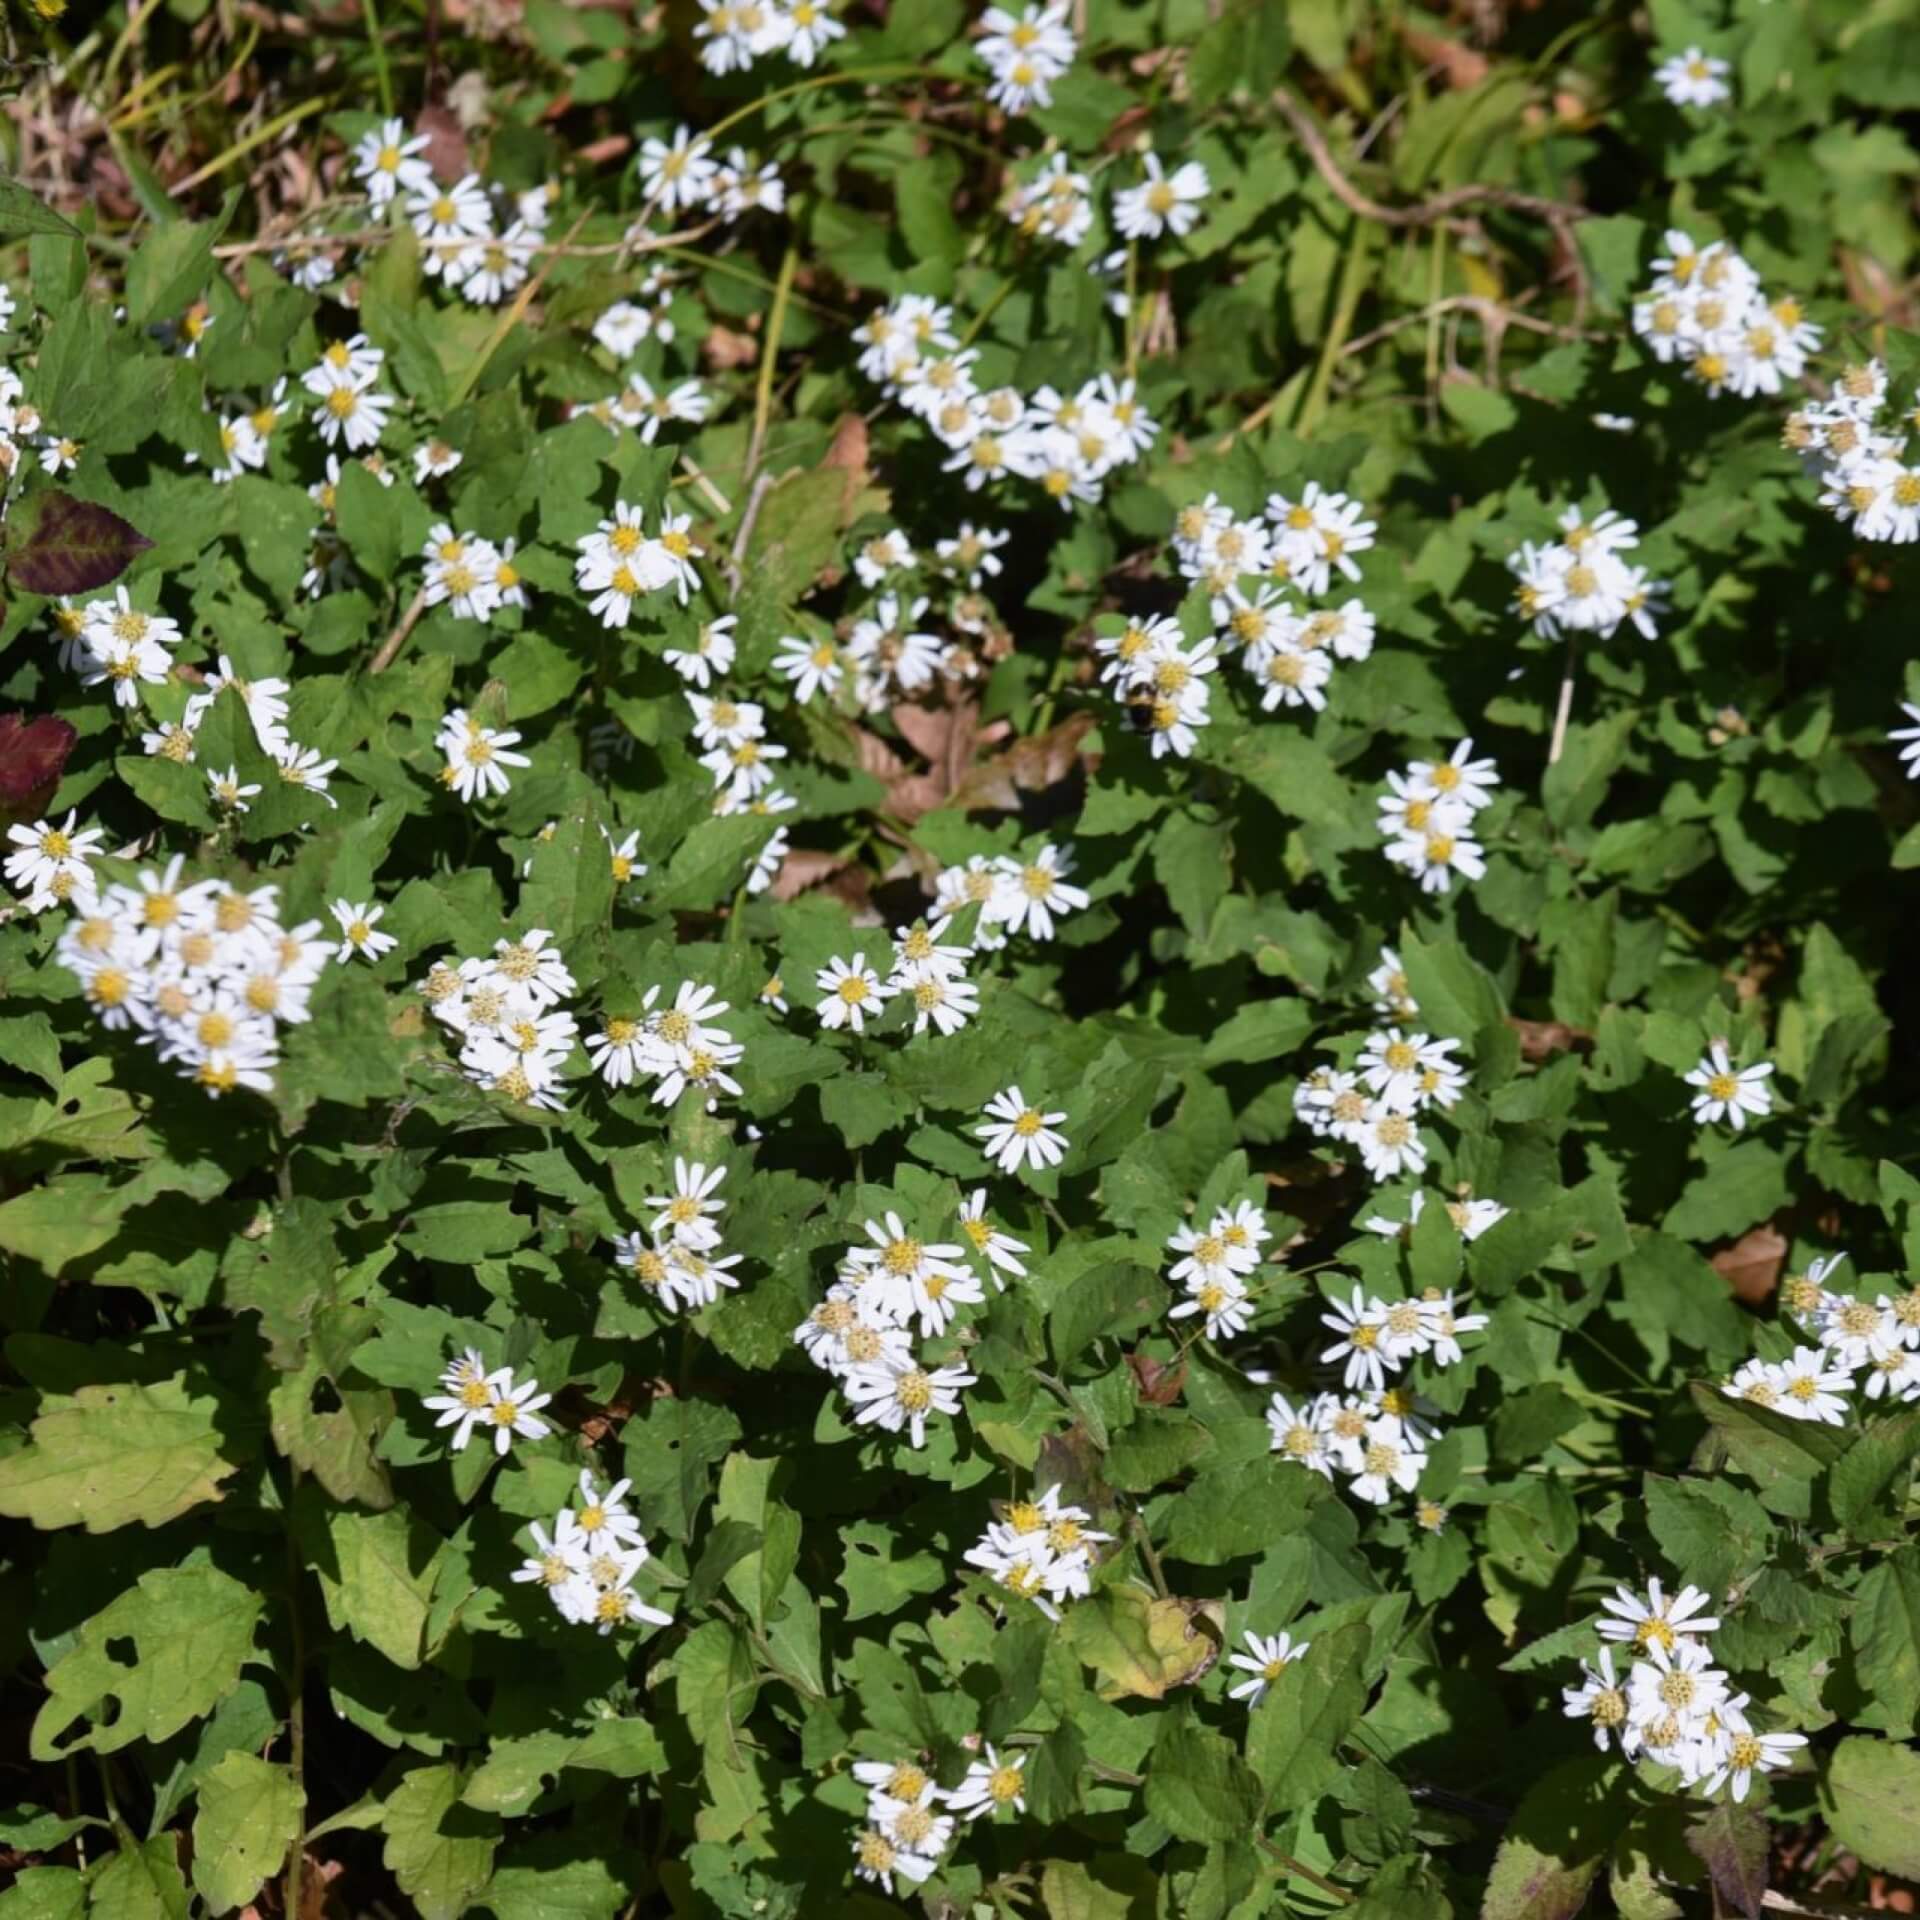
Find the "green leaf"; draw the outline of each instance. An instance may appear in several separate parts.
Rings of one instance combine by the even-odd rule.
[[[445,1541],[422,1516],[398,1510],[367,1514],[316,1505],[303,1510],[302,1527],[311,1544],[329,1618],[405,1670],[421,1665]]]
[[[1648,1474],[1643,1481],[1642,1492],[1647,1526],[1676,1576],[1716,1594],[1727,1590],[1737,1579],[1765,1562],[1774,1540],[1774,1526],[1765,1509],[1752,1494],[1726,1480],[1705,1478],[1672,1479]]]
[[[1704,1416],[1735,1464],[1756,1482],[1762,1498],[1778,1512],[1804,1511],[1809,1486],[1848,1446],[1844,1432],[1819,1424],[1795,1420],[1744,1400],[1732,1399],[1718,1388],[1696,1381],[1690,1390],[1696,1409]]]
[[[949,1582],[948,1568],[938,1556],[923,1552],[896,1553],[898,1542],[894,1528],[868,1521],[856,1521],[840,1531],[845,1557],[837,1582],[847,1594],[846,1620],[894,1614],[915,1595],[941,1591]]]
[[[1689,1183],[1664,1219],[1665,1232],[1680,1239],[1706,1243],[1733,1238],[1788,1205],[1793,1197],[1784,1159],[1777,1149],[1757,1139],[1735,1143],[1714,1156],[1707,1168]]]
[[[1853,1853],[1867,1866],[1908,1879],[1920,1878],[1920,1752],[1884,1739],[1857,1735],[1843,1739],[1835,1749],[1822,1784],[1822,1802],[1836,1842]]]
[[[162,1833],[141,1844],[127,1844],[101,1865],[88,1890],[88,1920],[187,1920],[190,1898],[178,1865],[176,1840],[171,1833]]]
[[[1422,1027],[1439,1036],[1460,1038],[1480,1050],[1482,1035],[1504,1025],[1504,1009],[1497,984],[1462,947],[1451,943],[1423,941],[1409,929],[1403,935],[1398,949]]]
[[[463,1774],[451,1764],[415,1768],[388,1794],[381,1817],[385,1833],[384,1863],[425,1920],[455,1920],[483,1893],[491,1877],[500,1828],[495,1816],[462,1803]]]
[[[238,1683],[242,1664],[252,1655],[254,1630],[265,1606],[264,1597],[210,1566],[154,1570],[82,1626],[76,1644],[46,1674],[48,1696],[33,1724],[33,1756],[46,1761],[85,1747],[109,1754],[140,1740],[161,1742],[207,1712]],[[90,1731],[74,1733],[79,1721],[94,1720]]]
[[[1239,90],[1263,95],[1283,77],[1293,46],[1283,9],[1267,0],[1235,0],[1196,37],[1189,57],[1188,82],[1195,108],[1205,111]]]
[[[1859,1712],[1860,1723],[1904,1736],[1920,1729],[1920,1547],[1906,1546],[1871,1568],[1860,1580],[1848,1621],[1848,1630],[1868,1702]]]
[[[214,270],[212,251],[239,202],[241,189],[230,190],[218,215],[211,222],[191,223],[176,221],[157,226],[135,252],[126,272],[126,303],[128,324],[138,327],[157,319],[172,318],[190,305],[203,291]]]
[[[46,234],[71,236],[78,239],[83,237],[78,228],[47,206],[36,196],[15,181],[0,181],[0,235],[10,238],[21,235]]]
[[[247,1902],[278,1869],[303,1827],[305,1794],[288,1767],[238,1750],[227,1753],[201,1783],[194,1827],[193,1884],[214,1913],[224,1913]]]
[[[1586,1906],[1588,1894],[1628,1818],[1629,1806],[1619,1787],[1619,1770],[1601,1757],[1584,1757],[1551,1769],[1528,1790],[1501,1839],[1481,1908],[1481,1920],[1570,1920]]]
[[[1914,1456],[1920,1449],[1920,1408],[1908,1408],[1889,1418],[1873,1421],[1834,1463],[1828,1488],[1836,1519],[1856,1540],[1882,1539],[1897,1534],[1906,1509]]]
[[[1266,1808],[1275,1814],[1304,1810],[1333,1787],[1343,1773],[1338,1752],[1365,1709],[1368,1693],[1365,1671],[1371,1648],[1371,1631],[1365,1621],[1354,1621],[1333,1631],[1314,1634],[1305,1655],[1287,1663],[1249,1720],[1246,1757],[1266,1787]]]
[[[1207,1842],[1243,1838],[1259,1821],[1262,1803],[1261,1783],[1222,1736],[1181,1718],[1168,1719],[1152,1750],[1145,1792],[1147,1811],[1179,1838]]]
[[[236,1463],[223,1457],[217,1401],[189,1391],[184,1373],[155,1383],[85,1386],[71,1396],[48,1395],[32,1425],[30,1446],[0,1461],[0,1512],[46,1530],[78,1525],[95,1534],[136,1523],[156,1527],[199,1505],[222,1497],[221,1483],[236,1470]]]

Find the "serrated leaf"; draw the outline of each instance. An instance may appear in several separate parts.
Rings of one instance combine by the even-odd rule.
[[[1865,1865],[1908,1879],[1920,1878],[1920,1752],[1882,1738],[1856,1735],[1842,1740],[1835,1749],[1822,1784],[1822,1800],[1837,1843],[1856,1854]]]
[[[132,1524],[158,1526],[203,1503],[222,1498],[222,1484],[238,1467],[224,1456],[217,1401],[189,1391],[184,1373],[152,1384],[84,1386],[71,1396],[48,1396],[32,1425],[30,1446],[0,1461],[0,1512],[47,1530],[78,1525],[95,1534]]]
[[[1209,1842],[1243,1838],[1259,1821],[1262,1802],[1261,1783],[1222,1736],[1185,1720],[1171,1719],[1155,1743],[1150,1760],[1145,1795],[1148,1812],[1181,1839]]]
[[[414,1768],[387,1796],[381,1818],[386,1837],[382,1860],[425,1920],[457,1920],[485,1889],[491,1877],[500,1828],[495,1816],[462,1803],[463,1774],[451,1764]]]
[[[48,1696],[33,1724],[32,1751],[42,1761],[88,1747],[107,1754],[139,1740],[162,1741],[210,1710],[237,1683],[265,1603],[262,1596],[210,1566],[154,1570],[82,1626],[77,1643],[47,1674]],[[93,1720],[91,1731],[74,1733],[78,1722]]]
[[[194,1826],[193,1885],[216,1915],[244,1905],[277,1870],[303,1826],[305,1795],[288,1766],[236,1750],[225,1755],[201,1782]]]
[[[1365,1621],[1355,1621],[1331,1631],[1314,1634],[1304,1655],[1287,1663],[1249,1719],[1246,1756],[1266,1789],[1266,1806],[1270,1813],[1290,1814],[1304,1809],[1333,1786],[1342,1771],[1337,1753],[1367,1705],[1365,1670],[1371,1647],[1371,1631]]]

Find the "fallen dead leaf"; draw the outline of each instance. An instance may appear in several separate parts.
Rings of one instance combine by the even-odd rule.
[[[1712,1255],[1709,1263],[1727,1280],[1736,1297],[1750,1304],[1762,1303],[1775,1292],[1787,1256],[1789,1241],[1769,1222],[1747,1232],[1738,1241]]]
[[[1540,1022],[1509,1015],[1506,1022],[1519,1036],[1523,1058],[1537,1063],[1563,1051],[1591,1052],[1596,1038],[1590,1031],[1555,1021]]]

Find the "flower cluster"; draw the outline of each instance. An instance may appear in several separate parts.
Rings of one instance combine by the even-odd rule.
[[[384,350],[370,343],[363,333],[327,345],[319,362],[302,376],[302,385],[314,399],[313,422],[328,447],[343,444],[351,454],[374,448],[385,433],[395,401],[377,386],[384,360]],[[257,460],[243,459],[244,438],[229,453],[229,461],[263,466],[266,456],[265,437],[256,435],[258,446]]]
[[[132,885],[117,883],[86,897],[70,886],[78,913],[59,934],[56,957],[79,981],[86,1000],[107,1030],[134,1028],[161,1059],[216,1097],[240,1086],[271,1093],[280,1053],[279,1029],[311,1019],[310,997],[332,953],[316,919],[288,929],[281,924],[276,885],[247,889],[212,879],[182,885],[183,856],[174,854],[162,869],[140,868]],[[47,853],[44,833],[34,858],[47,886],[58,879],[63,862]]]
[[[510,538],[501,546],[472,533],[457,533],[449,523],[434,524],[422,549],[426,564],[423,599],[427,608],[445,603],[454,619],[487,621],[503,607],[526,608],[529,600],[520,570],[514,563],[515,542]]]
[[[615,301],[600,313],[590,330],[595,341],[618,359],[629,360],[642,342],[651,337],[670,345],[677,332],[669,310],[677,277],[665,266],[654,266],[642,276],[634,298]],[[602,402],[585,410],[612,430],[616,425],[611,402]]]
[[[1622,558],[1638,545],[1638,525],[1607,509],[1588,521],[1577,507],[1568,507],[1559,517],[1560,538],[1543,544],[1525,543],[1506,563],[1517,578],[1514,606],[1543,637],[1553,638],[1563,633],[1586,633],[1609,639],[1623,622],[1630,622],[1645,640],[1658,637],[1654,616],[1664,608],[1665,583],[1652,580],[1646,570]]]
[[[577,1503],[559,1509],[550,1533],[536,1523],[529,1527],[535,1550],[511,1576],[514,1583],[539,1585],[562,1620],[571,1624],[595,1627],[603,1637],[619,1626],[641,1623],[663,1626],[671,1624],[671,1614],[643,1602],[631,1584],[651,1556],[638,1520],[623,1502],[632,1482],[622,1478],[604,1490],[597,1488],[591,1470],[581,1469]]]
[[[1069,396],[1048,385],[1027,396],[1010,385],[983,391],[974,373],[978,351],[960,346],[952,309],[927,296],[910,294],[874,311],[853,333],[860,371],[923,423],[949,452],[944,470],[961,474],[967,489],[976,491],[1012,476],[1027,480],[1068,511],[1076,501],[1098,501],[1111,474],[1143,456],[1160,428],[1137,396],[1134,380],[1103,373]]]
[[[1306,1075],[1294,1090],[1294,1114],[1314,1135],[1357,1147],[1368,1171],[1378,1183],[1425,1171],[1428,1151],[1418,1129],[1418,1115],[1430,1108],[1451,1109],[1468,1083],[1465,1067],[1452,1056],[1460,1042],[1393,1027],[1367,1034],[1351,1069],[1319,1068]]]
[[[1506,1217],[1510,1209],[1490,1199],[1465,1197],[1441,1203],[1463,1241],[1471,1244]],[[1405,1239],[1422,1216],[1427,1193],[1417,1188],[1410,1194],[1407,1219],[1403,1222],[1379,1215],[1368,1216],[1362,1224],[1368,1230],[1386,1238]]]
[[[1830,1288],[1826,1282],[1847,1256],[1841,1254],[1812,1261],[1806,1273],[1788,1279],[1781,1288],[1782,1305],[1808,1343],[1797,1343],[1788,1357],[1774,1362],[1755,1357],[1742,1365],[1722,1388],[1728,1397],[1762,1406],[1789,1418],[1839,1426],[1847,1423],[1849,1408],[1845,1395],[1863,1390],[1868,1399],[1909,1402],[1920,1398],[1920,1287],[1893,1295],[1879,1293],[1871,1300]]]
[[[667,1310],[697,1311],[717,1301],[722,1289],[737,1289],[739,1282],[732,1272],[743,1256],[722,1253],[721,1234],[715,1222],[727,1203],[713,1197],[727,1170],[675,1157],[673,1191],[645,1197],[644,1205],[657,1210],[644,1228],[613,1237],[614,1261]]]
[[[518,194],[469,172],[450,186],[437,181],[423,155],[427,141],[421,135],[406,140],[403,122],[389,119],[356,148],[356,176],[363,181],[375,211],[385,209],[404,191],[404,213],[421,243],[422,271],[475,306],[496,306],[524,284],[545,236],[552,198],[544,185]]]
[[[853,1841],[857,1877],[878,1883],[891,1894],[894,1873],[917,1884],[928,1878],[953,1838],[955,1814],[973,1821],[1008,1809],[1024,1813],[1025,1753],[1001,1755],[991,1744],[971,1735],[963,1744],[985,1757],[972,1760],[959,1787],[943,1790],[917,1763],[855,1762],[854,1779],[868,1789],[867,1825]]]
[[[1264,1245],[1272,1236],[1261,1211],[1245,1200],[1231,1207],[1219,1207],[1203,1229],[1196,1223],[1182,1224],[1167,1241],[1168,1250],[1180,1256],[1168,1270],[1167,1280],[1182,1289],[1185,1297],[1169,1311],[1173,1320],[1203,1314],[1206,1338],[1213,1340],[1245,1331],[1254,1307],[1246,1281],[1262,1262]]]
[[[1050,1621],[1061,1618],[1058,1601],[1080,1599],[1090,1594],[1095,1547],[1110,1540],[1113,1535],[1091,1528],[1089,1511],[1061,1500],[1058,1486],[1051,1486],[1034,1498],[1011,1503],[964,1555],[966,1563],[983,1569],[997,1585],[1020,1598],[1031,1600]]]
[[[925,1242],[909,1234],[899,1214],[890,1212],[880,1221],[865,1222],[869,1244],[848,1248],[829,1292],[792,1334],[814,1364],[837,1378],[859,1425],[876,1425],[890,1433],[908,1432],[914,1448],[924,1446],[927,1421],[933,1414],[954,1415],[960,1407],[960,1389],[973,1384],[976,1376],[957,1365],[925,1366],[914,1351],[914,1334],[931,1339],[948,1333],[959,1307],[979,1305],[987,1298],[980,1277],[967,1266],[962,1245]],[[985,1240],[966,1222],[984,1223],[982,1193],[960,1209],[970,1240],[989,1267],[1024,1272],[1008,1254],[1027,1250],[1009,1239],[996,1258],[991,1227],[985,1228]]]
[[[973,855],[966,863],[942,869],[935,882],[935,913],[953,915],[972,905],[980,909],[974,935],[975,951],[995,951],[1006,945],[1009,936],[1024,934],[1043,943],[1054,938],[1056,918],[1088,907],[1091,896],[1065,878],[1074,870],[1071,853],[1048,842],[1027,857]]]
[[[106,832],[101,828],[77,828],[77,812],[71,810],[60,826],[43,817],[32,825],[16,824],[7,829],[11,850],[4,859],[6,881],[24,895],[24,911],[35,914],[53,905],[71,905],[84,912],[93,912],[97,901],[97,883],[90,865]]]
[[[1009,114],[1021,114],[1036,106],[1044,109],[1052,104],[1051,86],[1069,70],[1078,51],[1076,38],[1068,22],[1069,0],[1047,0],[1044,5],[1027,5],[1018,18],[1001,5],[988,8],[981,18],[982,34],[974,49],[992,74],[986,97]]]
[[[1095,650],[1106,657],[1100,676],[1124,703],[1130,724],[1147,737],[1154,759],[1169,754],[1191,757],[1198,743],[1198,730],[1210,722],[1211,676],[1220,664],[1212,637],[1190,642],[1176,618],[1162,617],[1127,622],[1121,632],[1096,638]]]
[[[730,148],[723,159],[714,159],[711,140],[682,124],[670,142],[653,136],[643,141],[636,166],[650,208],[657,207],[666,213],[700,212],[712,220],[730,221],[756,210],[778,213],[785,208],[786,186],[776,166],[770,163],[758,166],[743,148]],[[789,52],[802,41],[796,35],[786,42]],[[829,20],[834,37],[845,30]]]
[[[619,499],[612,515],[576,542],[575,577],[580,591],[591,596],[588,609],[608,629],[624,628],[641,596],[672,590],[683,607],[699,580],[693,561],[696,548],[690,533],[691,517],[662,510],[659,532],[651,537],[645,533],[643,510]]]
[[[1471,759],[1472,740],[1462,740],[1446,760],[1411,762],[1403,773],[1388,774],[1388,793],[1380,797],[1376,826],[1384,841],[1386,858],[1419,879],[1423,892],[1446,893],[1456,873],[1470,881],[1485,877],[1484,848],[1474,835],[1477,814],[1493,801],[1499,781],[1492,759]]]
[[[1734,1691],[1729,1674],[1711,1664],[1708,1638],[1722,1623],[1700,1611],[1712,1602],[1704,1591],[1689,1585],[1669,1598],[1658,1579],[1650,1579],[1645,1599],[1624,1586],[1603,1601],[1596,1631],[1602,1643],[1595,1664],[1581,1663],[1582,1685],[1562,1689],[1565,1715],[1591,1724],[1596,1747],[1604,1754],[1615,1744],[1626,1759],[1645,1757],[1677,1770],[1684,1785],[1709,1797],[1727,1785],[1735,1802],[1745,1800],[1754,1774],[1785,1767],[1807,1739],[1798,1733],[1756,1733],[1747,1715],[1750,1696]],[[1626,1649],[1632,1661],[1623,1680],[1614,1669],[1614,1647]]]
[[[1823,330],[1805,318],[1801,303],[1791,295],[1768,301],[1756,270],[1724,240],[1698,246],[1684,230],[1672,229],[1664,235],[1665,254],[1654,259],[1652,285],[1633,300],[1632,330],[1660,363],[1677,364],[1712,397],[1730,391],[1743,398],[1780,393],[1786,382],[1803,376],[1809,353],[1819,346]]]
[[[507,768],[530,766],[530,757],[512,750],[522,739],[518,731],[494,729],[477,721],[465,708],[454,708],[444,719],[434,741],[445,760],[439,779],[465,802],[471,803],[478,798],[505,795],[511,787]]]
[[[979,989],[965,977],[971,948],[941,943],[952,921],[943,914],[930,923],[923,918],[895,933],[893,967],[885,979],[858,953],[849,961],[837,955],[815,977],[821,997],[817,1010],[822,1026],[834,1031],[848,1026],[856,1033],[895,996],[906,996],[914,1011],[914,1034],[923,1033],[931,1023],[943,1037],[961,1030],[979,1010]]]
[[[37,406],[26,399],[23,380],[11,367],[0,367],[0,480],[15,475],[26,445],[38,446],[41,470],[53,476],[73,468],[82,450],[79,443],[47,429]],[[0,283],[0,332],[10,328],[17,307],[11,290]]]
[[[180,628],[170,617],[134,606],[124,584],[107,596],[80,607],[72,635],[63,646],[63,663],[73,666],[85,687],[108,686],[117,705],[130,708],[139,705],[139,685],[163,685],[171,676],[173,661],[172,650],[182,639]]]
[[[1386,1505],[1395,1490],[1414,1492],[1439,1429],[1410,1385],[1386,1383],[1417,1358],[1443,1369],[1464,1358],[1459,1336],[1485,1327],[1485,1315],[1458,1313],[1452,1292],[1429,1288],[1418,1299],[1390,1301],[1368,1296],[1356,1285],[1349,1301],[1338,1303],[1321,1321],[1341,1337],[1319,1356],[1324,1364],[1343,1363],[1343,1392],[1327,1391],[1296,1407],[1280,1392],[1273,1395],[1267,1412],[1272,1450],[1332,1481],[1337,1469],[1353,1496],[1374,1505]],[[1415,1510],[1419,1525],[1437,1531],[1444,1525],[1444,1510],[1422,1501]]]
[[[733,1040],[729,1031],[711,1023],[729,1008],[704,983],[680,982],[670,1007],[656,1010],[661,988],[648,987],[637,1017],[609,1017],[586,1042],[592,1066],[608,1086],[621,1088],[640,1076],[653,1080],[652,1100],[657,1104],[672,1105],[690,1088],[704,1095],[710,1112],[722,1092],[737,1098],[742,1090],[728,1071],[744,1058],[745,1046]]]
[[[703,67],[717,76],[749,70],[755,60],[777,53],[806,68],[811,66],[823,47],[845,35],[846,29],[831,13],[825,0],[699,0],[704,17],[693,27]]]
[[[488,1369],[477,1350],[469,1348],[446,1368],[441,1377],[441,1394],[423,1397],[424,1407],[439,1414],[435,1427],[454,1429],[448,1444],[453,1452],[463,1451],[477,1428],[491,1434],[496,1454],[505,1454],[516,1437],[534,1440],[545,1438],[552,1429],[536,1416],[554,1397],[540,1392],[537,1380],[531,1376],[516,1385],[511,1367]]]
[[[1861,539],[1907,545],[1920,538],[1920,465],[1911,458],[1908,438],[1897,429],[1920,418],[1920,403],[1898,415],[1892,431],[1881,425],[1880,415],[1888,395],[1888,375],[1882,363],[1846,367],[1835,380],[1828,400],[1789,415],[1783,434],[1785,446],[1798,454],[1821,489],[1819,502]]]
[[[1358,598],[1316,609],[1307,603],[1361,577],[1356,556],[1374,547],[1378,527],[1361,503],[1309,481],[1297,498],[1278,492],[1268,498],[1263,514],[1241,520],[1213,494],[1178,510],[1170,539],[1182,578],[1206,588],[1218,655],[1236,649],[1265,711],[1301,706],[1320,711],[1336,659],[1363,661],[1373,649],[1376,621]],[[1130,630],[1107,648],[1122,663],[1148,643]]]
[[[1382,1507],[1391,1500],[1395,1488],[1412,1493],[1428,1461],[1427,1443],[1437,1429],[1413,1412],[1414,1396],[1402,1389],[1387,1393],[1322,1393],[1296,1406],[1276,1391],[1267,1411],[1271,1451],[1332,1481],[1336,1470],[1346,1477],[1347,1490],[1357,1498]],[[1438,1529],[1445,1514],[1423,1503],[1418,1511],[1422,1524]]]
[[[564,1106],[562,1071],[579,1034],[574,1016],[563,1004],[577,984],[547,929],[533,928],[517,941],[502,936],[491,955],[461,960],[456,967],[437,962],[418,987],[432,1015],[460,1038],[460,1064],[470,1081],[517,1102],[549,1110]]]

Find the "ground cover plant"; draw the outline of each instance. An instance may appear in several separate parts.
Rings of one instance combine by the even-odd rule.
[[[1215,1917],[1345,1912],[1358,1920],[1912,1911],[1920,1878],[1920,1228],[1912,939],[1920,711],[1909,602],[1920,510],[1914,11],[1900,0],[1422,9],[1349,0],[709,0],[671,5],[34,3],[9,21],[1,192],[0,1158],[0,1920],[166,1915]]]

